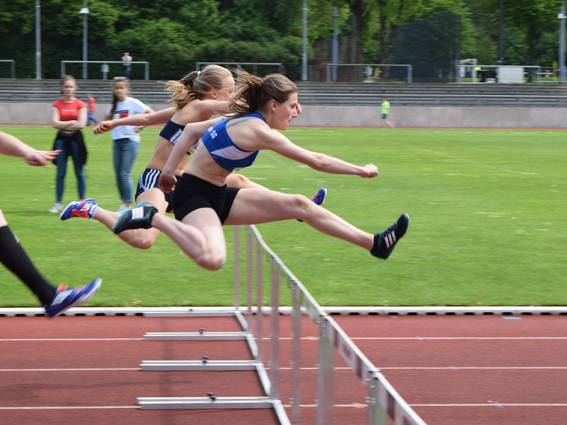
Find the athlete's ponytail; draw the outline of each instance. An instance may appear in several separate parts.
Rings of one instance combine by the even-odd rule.
[[[230,109],[238,115],[244,115],[264,108],[270,100],[274,100],[279,103],[285,102],[288,98],[290,94],[298,92],[297,86],[285,76],[281,74],[271,74],[262,79],[256,76],[250,74],[243,70],[237,70],[238,83],[231,99]]]
[[[171,98],[167,101],[174,103],[177,109],[181,109],[190,102],[196,99],[200,99],[213,89],[220,90],[223,88],[223,83],[227,76],[232,76],[231,72],[227,69],[217,65],[209,65],[202,71],[194,71],[188,74],[178,81],[168,81],[165,85],[165,89],[172,92]]]

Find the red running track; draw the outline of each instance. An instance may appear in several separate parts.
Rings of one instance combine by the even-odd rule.
[[[204,327],[207,332],[240,330],[235,318],[153,318],[112,316],[108,317],[12,318],[0,317],[0,424],[169,424],[277,424],[275,416],[270,409],[238,410],[140,410],[137,405],[137,397],[202,397],[212,391],[217,396],[264,396],[255,372],[141,372],[138,367],[143,360],[198,360],[207,355],[212,360],[245,360],[251,358],[245,341],[144,341],[144,332],[195,332]],[[379,367],[400,394],[429,425],[504,425],[567,424],[567,401],[563,395],[567,376],[567,318],[559,316],[333,316],[375,366]],[[337,356],[335,379],[336,425],[365,424],[365,387]],[[315,424],[317,354],[317,328],[304,317],[302,340],[301,424]],[[289,316],[280,316],[281,339],[281,392],[283,405],[289,405],[291,344]],[[265,338],[265,353],[270,351]]]

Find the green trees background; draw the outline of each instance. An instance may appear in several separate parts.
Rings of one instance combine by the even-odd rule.
[[[214,61],[225,62],[283,62],[286,74],[293,80],[300,79],[302,44],[302,0],[90,0],[88,4],[88,60],[120,60],[123,53],[128,50],[135,60],[150,61],[150,79],[176,79],[193,70],[196,62]],[[340,34],[355,36],[354,61],[370,63],[396,63],[393,54],[397,31],[401,25],[449,11],[461,18],[461,58],[477,58],[479,63],[492,64],[497,62],[498,36],[498,0],[308,0],[308,31],[309,45],[319,40],[331,38],[333,29],[332,9],[337,6],[340,13],[338,20]],[[504,63],[551,67],[558,54],[560,0],[505,0]],[[61,60],[82,60],[83,17],[78,13],[84,2],[73,0],[41,0],[42,78],[59,78]],[[0,3],[0,59],[16,59],[16,78],[35,78],[35,0],[5,0]],[[100,66],[89,66],[89,78],[101,78]],[[133,78],[143,78],[143,67],[133,67]],[[0,77],[9,77],[9,67],[0,64]],[[80,77],[80,65],[67,71]],[[119,72],[120,66],[115,66],[110,72]]]

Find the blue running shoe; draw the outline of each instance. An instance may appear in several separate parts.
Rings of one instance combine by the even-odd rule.
[[[402,214],[397,222],[381,233],[377,233],[374,237],[374,247],[371,251],[372,255],[385,260],[389,257],[398,241],[404,236],[409,225],[409,214]]]
[[[50,318],[54,318],[60,315],[68,309],[70,308],[84,303],[91,299],[94,294],[99,288],[101,286],[102,278],[97,278],[90,283],[80,287],[73,288],[69,288],[63,285],[61,285],[57,288],[56,293],[52,301],[44,306],[46,315]]]
[[[317,205],[322,205],[324,202],[326,198],[327,193],[327,189],[325,188],[321,188],[310,200],[316,204]],[[302,222],[303,222],[303,220],[297,219],[297,221]]]
[[[142,201],[141,203],[123,212],[112,230],[116,235],[126,230],[135,229],[148,229],[152,227],[151,222],[154,214],[158,212],[158,209],[146,201]]]
[[[91,198],[85,200],[81,200],[77,202],[71,202],[63,211],[60,215],[60,220],[67,220],[73,217],[93,218],[96,213],[100,208],[95,200]]]

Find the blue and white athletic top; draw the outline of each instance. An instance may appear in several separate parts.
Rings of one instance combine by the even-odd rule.
[[[232,120],[223,120],[207,130],[206,134],[202,138],[202,142],[218,165],[231,173],[236,168],[242,168],[251,166],[261,151],[260,150],[252,151],[247,151],[240,148],[232,141],[227,132],[227,127],[234,125],[252,118],[257,118],[265,121],[264,117],[259,112],[254,112],[234,119],[236,122]]]

